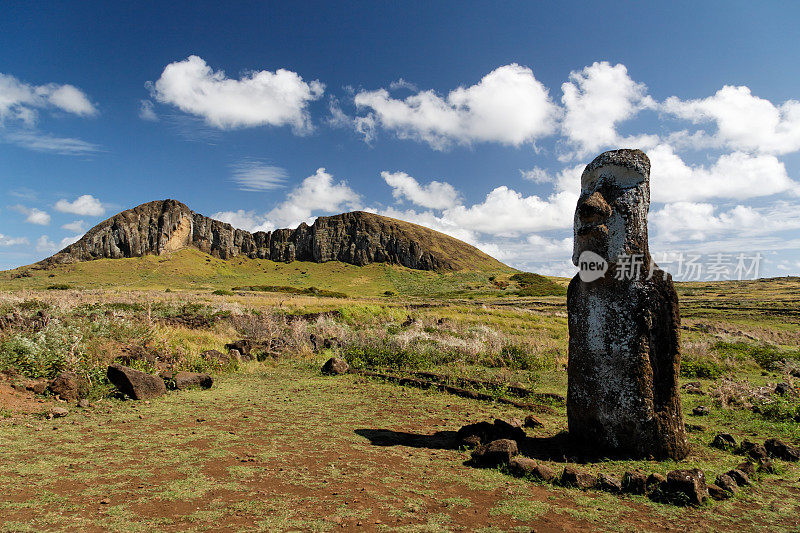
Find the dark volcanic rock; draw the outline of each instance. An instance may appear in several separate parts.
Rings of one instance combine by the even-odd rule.
[[[665,491],[669,499],[674,503],[687,503],[693,505],[698,505],[702,503],[707,499],[708,495],[705,476],[702,470],[697,469],[685,470],[674,470],[668,473]]]
[[[212,387],[213,383],[213,379],[210,375],[203,373],[198,373],[181,371],[179,372],[166,372],[161,375],[168,387],[178,390],[183,390],[191,388],[200,388],[207,389]]]
[[[577,467],[570,465],[566,465],[561,475],[560,482],[563,486],[575,487],[585,489],[592,488],[595,484],[596,479],[593,475],[580,471]]]
[[[509,464],[509,469],[512,474],[521,477],[532,473],[538,464],[532,459],[520,456],[511,457]]]
[[[119,391],[136,400],[145,400],[158,397],[166,393],[166,387],[162,378],[155,376],[117,364],[113,364],[108,367],[107,374],[109,380]]]
[[[646,474],[640,471],[627,471],[623,474],[622,483],[622,488],[624,492],[632,494],[645,494],[647,486],[647,478]]]
[[[518,454],[518,447],[515,441],[508,439],[500,439],[478,446],[472,453],[472,462],[479,466],[492,467],[502,464],[509,464],[512,457]]]
[[[735,450],[737,445],[735,438],[731,435],[727,433],[716,434],[710,446],[720,449],[725,450]]]
[[[721,474],[716,477],[715,484],[725,490],[734,493],[738,491],[739,485],[730,475],[726,474]]]
[[[744,454],[757,461],[762,459],[766,459],[768,455],[767,451],[764,445],[758,444],[744,439],[740,447],[740,451]]]
[[[146,203],[120,213],[90,229],[80,240],[38,264],[41,269],[51,265],[107,258],[137,257],[193,247],[222,259],[243,256],[284,262],[299,261],[325,262],[339,261],[360,266],[375,262],[391,263],[422,270],[452,271],[478,264],[502,265],[475,248],[449,236],[411,223],[360,211],[319,218],[310,226],[303,223],[295,229],[279,229],[272,232],[251,233],[191,211],[187,206],[174,199]]]
[[[707,489],[709,496],[713,499],[719,501],[725,500],[731,497],[733,493],[720,486],[717,484],[708,484]]]
[[[755,465],[749,461],[745,461],[737,465],[736,469],[740,470],[749,476],[753,476],[756,471]]]
[[[553,482],[556,477],[555,471],[547,465],[538,464],[532,472],[533,477],[541,480],[547,482]]]
[[[622,492],[622,485],[620,481],[616,478],[608,474],[604,473],[600,473],[597,478],[596,487],[599,489],[607,492],[618,493]]]
[[[794,462],[800,460],[800,452],[795,448],[778,439],[772,438],[765,441],[764,447],[770,456],[787,461]]]
[[[724,474],[728,476],[735,481],[738,486],[742,487],[750,484],[749,476],[741,470],[737,469],[732,469]]]
[[[81,395],[85,388],[85,383],[73,372],[66,371],[61,373],[51,381],[48,388],[54,394],[65,400],[77,400]]]
[[[328,360],[324,364],[321,370],[323,374],[330,375],[338,375],[347,373],[349,370],[349,365],[344,359],[337,357],[333,357]]]

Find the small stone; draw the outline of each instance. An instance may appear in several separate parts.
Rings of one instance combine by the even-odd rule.
[[[526,416],[524,423],[524,427],[531,428],[541,427],[545,425],[536,417],[532,413]]]
[[[66,417],[69,413],[69,411],[65,408],[56,406],[51,409],[50,414],[51,414],[53,418],[59,418]]]
[[[726,500],[732,496],[731,492],[715,484],[708,484],[707,487],[708,493],[711,498],[718,501]]]
[[[696,416],[706,416],[710,414],[710,409],[706,406],[698,406],[693,409],[692,414]]]
[[[566,465],[563,471],[560,479],[560,483],[565,486],[585,489],[592,488],[595,484],[596,479],[593,475],[580,471],[577,467],[570,465]]]
[[[651,473],[646,480],[646,486],[647,492],[658,488],[667,481],[666,477],[658,473]]]
[[[705,395],[705,393],[701,388],[693,386],[687,386],[685,389],[687,393],[687,394],[700,395]]]
[[[135,400],[145,400],[158,397],[166,393],[166,387],[163,380],[158,376],[154,376],[116,363],[109,366],[107,372],[107,376],[109,380],[119,391]]]
[[[715,436],[710,446],[723,450],[732,450],[736,449],[737,444],[735,438],[731,435],[727,433],[720,433]]]
[[[777,473],[774,462],[770,459],[762,459],[759,463],[758,471],[767,473],[772,474]]]
[[[52,394],[59,396],[63,399],[69,401],[75,400],[80,396],[81,390],[84,387],[81,379],[73,372],[66,371],[61,373],[52,380],[48,387]]]
[[[533,472],[538,463],[532,459],[527,457],[515,456],[510,459],[509,464],[509,469],[515,476],[523,477]]]
[[[349,365],[344,359],[337,357],[332,357],[324,364],[321,370],[323,374],[330,375],[339,375],[347,373],[349,370]]]
[[[516,441],[509,439],[498,439],[483,445],[478,446],[472,453],[472,459],[475,464],[479,466],[492,467],[504,464],[509,464],[512,457],[518,454],[518,447]]]
[[[751,442],[748,440],[744,440],[740,447],[740,452],[748,456],[757,461],[769,457],[766,449],[763,445]]]
[[[98,502],[102,505],[107,505],[111,503],[111,500],[108,498],[104,498]]]
[[[775,388],[774,392],[779,395],[784,395],[788,394],[792,391],[792,387],[787,383],[778,383]]]
[[[694,468],[690,470],[686,469],[674,470],[668,473],[665,490],[670,500],[677,504],[686,503],[693,505],[698,505],[703,503],[708,497],[708,493],[704,474],[702,470]]]
[[[533,469],[532,476],[546,482],[553,482],[556,477],[555,471],[547,465],[539,464]]]
[[[727,474],[721,474],[716,477],[715,484],[721,488],[732,493],[736,493],[739,486],[733,478]]]
[[[764,446],[765,450],[770,456],[787,461],[794,462],[800,460],[800,453],[797,448],[795,448],[778,439],[772,438],[765,441]]]
[[[737,465],[736,469],[740,470],[749,476],[753,476],[755,473],[755,465],[749,461],[745,461]]]
[[[83,408],[85,409],[90,407],[90,403],[87,399],[83,398],[78,401],[78,407]]]
[[[726,475],[732,478],[739,487],[750,485],[749,475],[738,469],[733,469],[726,472]]]
[[[461,440],[461,444],[469,448],[475,448],[481,444],[481,440],[479,436],[475,435],[468,435]]]
[[[461,445],[472,447],[479,445],[482,443],[487,443],[493,440],[494,428],[493,424],[484,421],[465,425],[460,428],[457,433],[457,437]]]
[[[596,486],[599,489],[608,492],[614,493],[618,493],[622,492],[622,485],[620,481],[616,478],[608,474],[604,473],[600,473],[597,477]]]
[[[623,491],[627,493],[640,495],[646,493],[647,483],[647,477],[645,473],[640,471],[626,471],[623,476],[622,481],[622,485]]]

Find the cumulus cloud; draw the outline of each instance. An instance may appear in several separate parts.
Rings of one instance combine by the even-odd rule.
[[[241,209],[234,211],[223,211],[212,214],[211,218],[230,224],[236,228],[251,232],[264,231],[270,232],[276,229],[275,225],[267,220],[265,215],[257,215],[254,211]]]
[[[57,211],[74,214],[88,216],[102,216],[105,212],[105,208],[99,200],[91,195],[86,194],[80,196],[72,202],[65,199],[58,200],[54,206]]]
[[[61,228],[69,231],[82,234],[86,232],[87,228],[86,222],[82,220],[75,220],[75,221],[62,225]]]
[[[403,172],[394,172],[382,171],[381,176],[384,180],[393,190],[393,196],[400,201],[404,199],[422,207],[434,209],[443,209],[455,206],[459,195],[453,186],[446,182],[432,181],[424,186],[419,184],[416,179]]]
[[[778,106],[767,100],[753,95],[747,86],[725,86],[712,96],[703,99],[683,100],[673,96],[667,99],[661,107],[663,111],[694,123],[714,122],[718,130],[711,135],[702,130],[695,135],[695,140],[703,139],[701,146],[723,146],[735,150],[751,151],[774,154],[784,154],[800,150],[800,103],[796,100],[789,100]]]
[[[154,109],[154,103],[150,100],[145,99],[140,101],[140,105],[139,109],[138,116],[143,120],[154,122],[160,120]]]
[[[0,233],[0,246],[6,247],[7,246],[28,245],[30,244],[27,238],[23,237],[10,237]]]
[[[270,190],[283,187],[288,176],[287,172],[284,168],[269,165],[257,160],[245,160],[232,165],[232,173],[231,180],[238,184],[240,190],[247,191],[261,191]]]
[[[97,115],[97,110],[81,90],[69,84],[63,84],[50,83],[43,85],[34,85],[23,82],[11,75],[0,73],[0,123],[7,119],[15,119],[30,125],[36,122],[39,109],[55,109],[82,116]]]
[[[52,217],[46,212],[37,208],[31,208],[21,205],[16,205],[11,207],[14,210],[26,216],[25,222],[37,225],[49,225]]]
[[[42,253],[52,253],[58,250],[57,246],[47,235],[42,235],[37,239],[36,244],[36,251]]]
[[[268,213],[267,218],[280,227],[293,227],[304,221],[310,224],[313,220],[313,213],[318,211],[329,212],[339,212],[346,209],[351,210],[359,209],[360,201],[360,196],[343,181],[335,183],[332,176],[323,168],[319,168],[314,174],[304,179],[299,186],[290,192],[285,200]]]
[[[790,179],[783,163],[773,155],[760,154],[755,155],[739,152],[721,155],[712,166],[691,166],[686,164],[669,145],[661,144],[647,152],[651,162],[651,199],[656,202],[696,201],[713,198],[747,199],[787,192],[794,194],[800,193],[800,184]]]
[[[228,78],[222,70],[215,71],[200,57],[193,55],[182,61],[176,61],[166,66],[160,77],[151,87],[154,98],[161,103],[173,105],[185,112],[201,117],[210,125],[223,129],[263,126],[291,126],[298,134],[312,130],[308,109],[309,103],[321,97],[324,91],[324,84],[316,80],[307,83],[296,73],[282,68],[274,72],[264,70],[245,73],[241,79]]]
[[[646,85],[633,81],[628,74],[627,68],[623,64],[611,65],[605,62],[596,62],[580,71],[570,72],[569,81],[562,84],[562,102],[566,111],[561,126],[562,132],[568,142],[577,149],[571,156],[581,157],[597,152],[602,148],[618,145],[630,145],[639,146],[655,142],[656,137],[646,136],[621,138],[616,129],[617,124],[633,117],[643,109],[655,108],[655,102],[647,93]]]
[[[488,74],[476,85],[457,88],[443,97],[431,90],[419,92],[402,100],[391,97],[386,89],[358,92],[353,100],[358,108],[370,110],[368,114],[356,119],[356,125],[369,139],[377,124],[403,138],[421,140],[440,151],[453,143],[494,142],[516,146],[534,141],[555,131],[559,109],[550,98],[547,88],[535,78],[531,69],[514,63],[497,68]]]

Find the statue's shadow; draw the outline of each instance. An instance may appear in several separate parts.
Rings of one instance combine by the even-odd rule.
[[[605,461],[613,458],[607,453],[599,453],[588,446],[574,442],[566,431],[547,437],[527,437],[523,440],[517,441],[520,454],[529,458],[553,462],[588,463]],[[372,445],[385,447],[398,446],[439,450],[445,449],[454,450],[461,446],[456,431],[439,431],[431,435],[397,431],[386,429],[356,429],[354,433],[369,440]]]

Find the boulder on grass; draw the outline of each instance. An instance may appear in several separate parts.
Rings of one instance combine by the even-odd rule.
[[[570,465],[566,465],[563,471],[560,479],[560,483],[565,486],[586,489],[592,488],[595,484],[595,477],[591,474],[580,471],[577,467]]]
[[[526,416],[524,423],[524,427],[533,428],[545,426],[534,414],[530,414]]]
[[[200,354],[205,360],[225,365],[229,364],[231,360],[230,356],[221,352],[217,350],[206,350]]]
[[[727,433],[720,433],[715,436],[710,446],[723,450],[735,450],[737,445],[735,438],[731,435]]]
[[[647,477],[645,473],[640,471],[627,471],[623,474],[622,485],[623,491],[630,494],[642,495],[646,493],[647,483]]]
[[[181,371],[179,372],[163,372],[161,376],[168,388],[172,388],[178,390],[184,390],[192,388],[198,388],[207,389],[212,387],[213,383],[213,379],[210,375],[203,373],[198,373]]]
[[[166,387],[164,381],[158,376],[151,375],[144,372],[120,365],[115,363],[109,366],[107,370],[107,376],[109,380],[119,391],[135,400],[146,400],[156,398],[166,393]]]
[[[509,464],[509,471],[516,476],[523,477],[533,472],[537,465],[536,461],[528,457],[516,456],[510,459]]]
[[[740,470],[749,476],[753,476],[756,471],[755,465],[749,461],[745,461],[737,465],[736,469]]]
[[[556,477],[555,471],[547,465],[538,464],[532,472],[533,477],[541,480],[547,482],[553,482]]]
[[[750,485],[750,480],[748,475],[742,471],[738,469],[732,469],[725,473],[728,476],[733,479],[736,484],[740,487]]]
[[[733,493],[721,487],[716,484],[708,484],[707,487],[708,493],[711,498],[717,501],[725,500],[731,497]]]
[[[764,445],[759,444],[751,442],[748,440],[744,440],[741,445],[740,449],[741,453],[742,453],[757,461],[762,459],[766,459],[768,455],[767,451]]]
[[[323,374],[330,375],[338,375],[347,373],[349,370],[349,365],[344,359],[337,357],[332,357],[323,365],[321,370]]]
[[[732,477],[727,474],[721,474],[716,477],[715,484],[721,488],[732,493],[732,494],[737,492],[739,487],[737,483]]]
[[[770,456],[787,461],[794,462],[800,460],[800,453],[797,448],[791,446],[778,439],[772,438],[765,441],[764,446],[765,449]]]
[[[66,371],[61,373],[50,382],[48,388],[52,394],[57,395],[62,399],[70,401],[75,400],[82,396],[82,392],[86,389],[84,383],[74,372]]]
[[[518,447],[516,441],[509,439],[500,439],[478,446],[472,453],[472,460],[476,465],[486,467],[494,467],[503,464],[509,464],[512,458],[518,454]]]
[[[599,489],[608,492],[614,493],[618,493],[622,492],[622,485],[620,481],[616,478],[608,474],[604,473],[600,473],[597,477],[596,486]]]
[[[702,470],[696,469],[684,469],[674,470],[668,473],[666,482],[665,491],[668,497],[673,503],[680,504],[698,505],[703,503],[708,497],[708,493],[705,476]]]

